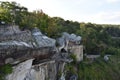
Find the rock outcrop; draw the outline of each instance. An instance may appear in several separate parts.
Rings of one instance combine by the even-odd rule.
[[[44,61],[41,63],[35,65],[31,65],[33,64],[33,60],[35,59],[30,59],[28,60],[27,60],[21,63],[14,67],[13,66],[13,70],[12,74],[11,74],[6,77],[6,80],[48,80],[46,79],[52,80],[56,80],[57,71],[55,70],[57,70],[56,67],[56,62],[53,60],[48,60],[44,62]]]
[[[73,60],[69,57],[69,53],[77,53],[74,55],[78,55],[77,60],[80,61],[83,59],[83,55],[80,54],[84,53],[82,51],[83,47],[80,44],[81,37],[74,34],[63,33],[63,35],[60,39],[59,37],[59,44],[60,46],[58,50],[55,45],[56,41],[57,40],[48,37],[42,34],[40,30],[37,28],[33,29],[32,31],[28,30],[24,31],[21,31],[18,26],[8,25],[7,26],[3,25],[5,26],[0,26],[0,65],[8,64],[8,63],[12,65],[13,67],[13,72],[10,74],[6,76],[6,80],[65,80],[65,70],[64,68],[66,64],[72,62]],[[59,78],[58,76],[59,74]]]
[[[52,47],[50,46],[55,47],[56,40],[50,38],[42,34],[38,28],[34,28],[32,31],[32,34],[36,43],[37,47]]]
[[[60,45],[59,50],[59,51],[64,52],[66,51],[67,52],[71,54],[77,55],[76,56],[78,62],[79,62],[83,60],[83,45],[80,44],[81,40],[81,37],[74,34],[69,34],[65,32],[61,35],[63,36],[58,39],[58,44]]]
[[[13,66],[13,70],[12,74],[8,75],[6,78],[6,80],[24,80],[24,79],[31,68],[33,59],[31,59],[26,61],[22,63],[21,63],[14,67]]]
[[[0,35],[0,62],[4,64],[7,62],[7,63],[10,62],[5,60],[11,59],[16,60],[21,60],[18,62],[25,60],[25,58],[29,59],[30,58],[36,58],[36,56],[38,60],[38,56],[40,58],[48,58],[48,55],[50,59],[50,55],[53,55],[55,46],[55,42],[56,42],[55,40],[48,37],[42,34],[39,29],[36,28],[31,31],[30,30],[22,31],[20,30],[18,26],[8,25],[10,26],[6,25],[3,25],[5,26],[0,26],[0,32],[1,30]]]

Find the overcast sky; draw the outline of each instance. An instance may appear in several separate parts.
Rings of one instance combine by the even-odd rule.
[[[64,18],[66,20],[71,20],[81,22],[88,22],[102,24],[120,24],[120,0],[0,0],[1,1],[15,1],[21,5],[27,7],[29,11],[42,9],[45,13],[52,17],[56,17],[55,16]]]

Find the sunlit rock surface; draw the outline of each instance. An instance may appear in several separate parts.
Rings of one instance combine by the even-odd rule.
[[[68,48],[70,52],[71,53],[75,55],[76,55],[76,60],[79,62],[83,60],[83,45],[74,45]]]
[[[81,37],[74,34],[70,34],[66,32],[65,32],[61,35],[63,36],[59,38],[58,41],[58,42],[60,46],[67,45],[67,41],[74,42],[76,44],[80,44],[81,38]]]
[[[0,65],[3,65],[8,63],[13,65],[13,72],[7,76],[6,75],[6,80],[59,80],[60,78],[63,80],[65,80],[65,68],[64,68],[66,64],[71,62],[74,61],[70,58],[69,54],[70,52],[73,53],[75,52],[77,56],[78,60],[81,60],[79,56],[81,55],[80,51],[81,51],[81,53],[83,48],[79,46],[81,39],[81,37],[74,34],[63,33],[63,35],[58,41],[61,48],[60,50],[55,46],[56,40],[48,37],[42,34],[39,29],[36,28],[31,31],[29,30],[21,31],[18,26],[12,26],[6,25],[8,26],[1,27],[0,30]],[[58,77],[58,74],[60,74],[60,71],[62,75]]]
[[[13,66],[13,70],[12,74],[8,75],[6,78],[6,80],[24,80],[24,79],[31,68],[32,66],[33,59],[31,59],[26,61],[22,63],[21,63],[14,67]]]
[[[38,28],[36,28],[32,30],[32,34],[35,40],[37,46],[40,47],[55,47],[55,44],[56,40],[48,37],[42,34]]]
[[[76,55],[77,60],[78,62],[83,60],[83,47],[80,43],[81,41],[81,37],[74,34],[69,34],[66,32],[65,31],[62,35],[62,37],[58,38],[59,50],[59,51],[64,52],[66,52]]]
[[[27,74],[24,80],[48,80],[46,79],[51,80],[56,80],[57,69],[56,68],[56,64],[54,60],[52,61],[53,60],[49,61],[43,62],[42,63],[35,65],[32,66],[32,67]]]
[[[27,60],[21,63],[16,66],[13,67],[13,72],[5,78],[7,79],[5,80],[48,80],[46,79],[52,80],[56,80],[57,71],[56,62],[53,60],[49,60],[44,62],[44,61],[41,63],[34,65],[32,65],[33,61],[33,59],[28,59],[30,60]]]
[[[0,49],[6,49],[12,47],[17,47],[15,48],[19,47],[23,48],[21,47],[27,47],[32,48],[34,46],[29,44],[25,42],[20,41],[22,42],[18,41],[7,41],[5,42],[1,42],[0,45]]]
[[[40,30],[36,28],[31,31],[29,30],[21,31],[18,26],[12,25],[2,25],[4,26],[0,26],[0,32],[1,30],[0,35],[0,62],[2,62],[2,64],[11,62],[13,61],[8,61],[9,58],[16,60],[17,59],[18,61],[18,59],[22,61],[23,61],[25,57],[28,58],[33,58],[38,57],[36,58],[40,57],[41,59],[41,54],[44,58],[46,57],[47,59],[49,55],[50,56],[53,50],[50,48],[54,48],[55,46],[55,42],[56,42],[55,40],[43,35],[40,31]]]
[[[7,25],[4,26],[3,24],[1,27],[0,25],[0,35],[9,35],[7,34],[11,35],[9,34],[20,33],[21,32],[19,28],[19,26]]]

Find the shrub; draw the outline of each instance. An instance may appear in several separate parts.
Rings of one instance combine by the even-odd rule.
[[[2,66],[0,66],[0,80],[4,80],[4,77],[9,74],[12,73],[12,66],[10,64],[6,64]]]
[[[73,62],[71,63],[76,64],[77,62],[77,60],[76,55],[72,54],[70,56],[73,60]]]

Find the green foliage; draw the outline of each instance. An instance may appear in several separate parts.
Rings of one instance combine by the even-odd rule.
[[[120,54],[116,54],[111,56],[109,61],[107,62],[106,63],[102,57],[101,57],[97,59],[95,59],[97,60],[91,63],[87,63],[90,61],[86,62],[88,61],[83,61],[76,65],[75,65],[71,63],[66,65],[65,68],[66,71],[72,74],[74,74],[78,75],[78,80],[119,80],[120,78],[120,63],[119,65],[120,58]]]
[[[118,49],[114,47],[109,47],[105,50],[105,54],[112,54],[110,55],[117,54],[118,53]]]
[[[2,66],[0,66],[0,80],[4,80],[4,77],[9,74],[12,73],[12,66],[10,64],[6,64]]]
[[[70,56],[73,60],[73,62],[71,63],[76,64],[77,62],[77,60],[76,55],[72,54],[70,54]]]
[[[79,80],[119,80],[120,76],[119,78],[120,72],[120,68],[118,67],[120,67],[119,63],[116,63],[112,62],[115,61],[116,62],[114,59],[118,59],[114,56],[113,57],[115,58],[111,59],[113,58],[110,59],[113,60],[113,61],[109,61],[106,63],[104,60],[100,59],[99,59],[94,62],[90,64],[82,62],[83,63],[80,63],[78,68],[79,70],[78,69],[78,74]]]
[[[20,25],[23,17],[28,13],[27,8],[26,8],[22,6],[21,6],[15,2],[0,2],[0,14],[1,12],[0,17],[0,21],[3,21],[7,24],[16,23],[14,24]]]
[[[68,72],[72,74],[77,74],[77,72],[75,68],[76,68],[75,65],[71,64],[67,64],[66,66],[65,64],[65,68],[66,72]]]

